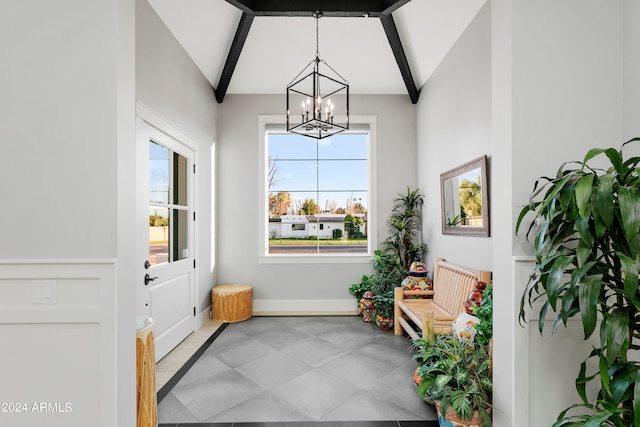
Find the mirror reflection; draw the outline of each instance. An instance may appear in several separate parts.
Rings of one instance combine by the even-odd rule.
[[[442,174],[441,175],[442,209],[442,226],[443,234],[458,234],[488,236],[488,204],[486,176],[486,155]]]

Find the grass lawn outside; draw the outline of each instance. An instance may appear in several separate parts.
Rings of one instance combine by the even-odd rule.
[[[270,238],[268,243],[271,245],[312,245],[314,246],[319,244],[322,245],[367,245],[367,238],[361,239],[307,239],[285,238]]]

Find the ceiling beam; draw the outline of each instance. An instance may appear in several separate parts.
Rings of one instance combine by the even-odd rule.
[[[321,11],[323,16],[334,17],[378,17],[384,14],[388,14],[411,0],[293,0],[225,0],[229,3],[246,13],[251,13],[257,16],[310,16],[316,11]]]
[[[253,1],[251,0],[226,0],[228,3],[234,6],[239,9],[244,13],[253,14]]]
[[[419,91],[416,86],[410,68],[408,61],[403,48],[395,22],[391,14],[381,15],[380,19],[400,71],[406,87],[412,103],[417,104],[419,96]]]
[[[408,3],[408,2],[412,0],[383,0],[382,3],[382,14],[387,15],[391,14],[394,11]]]
[[[222,103],[239,57],[253,20],[254,16],[282,16],[286,17],[301,16],[312,16],[314,12],[319,11],[325,16],[332,17],[376,17],[380,19],[412,103],[418,103],[419,92],[417,88],[393,18],[391,13],[412,0],[225,0],[243,12],[217,88],[215,94],[218,102]]]
[[[243,12],[239,23],[230,49],[218,84],[215,93],[216,99],[218,103],[222,103],[224,98],[240,55],[253,21],[254,15]]]

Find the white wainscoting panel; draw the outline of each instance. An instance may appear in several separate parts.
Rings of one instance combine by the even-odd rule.
[[[555,314],[550,309],[547,315],[542,336],[538,328],[539,310],[540,304],[526,310],[527,323],[523,327],[517,326],[515,333],[514,377],[516,394],[519,398],[515,402],[514,412],[522,422],[521,427],[551,426],[561,411],[581,401],[575,389],[575,379],[579,373],[580,365],[590,353],[593,346],[598,344],[597,332],[585,342],[580,317],[571,318],[567,323],[567,327],[560,325],[555,334],[551,334]],[[514,283],[516,291],[516,300],[513,305],[519,310],[520,298],[535,265],[534,259],[529,257],[514,258]],[[588,369],[593,373],[594,365],[588,365]]]
[[[116,425],[116,293],[116,263],[112,260],[2,260],[0,264],[0,344],[0,425],[17,427],[38,425],[74,427],[96,426],[111,427]],[[132,343],[135,337],[135,325],[132,325]]]

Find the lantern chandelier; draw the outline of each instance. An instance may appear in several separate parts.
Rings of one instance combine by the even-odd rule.
[[[316,11],[313,15],[316,20],[316,56],[292,81],[287,87],[286,103],[287,111],[287,131],[317,139],[322,139],[349,129],[349,85],[347,81],[323,60],[319,56],[319,19],[323,14]],[[327,70],[323,74],[320,70],[321,63]]]

